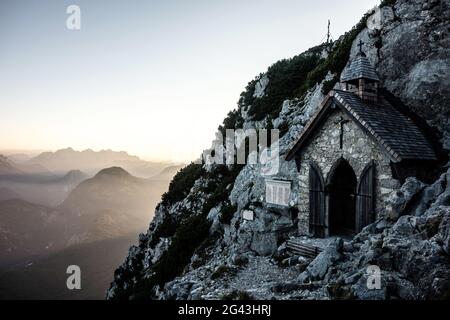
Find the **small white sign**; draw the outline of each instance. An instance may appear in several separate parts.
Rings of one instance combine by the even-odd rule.
[[[268,203],[280,205],[284,206],[288,206],[290,197],[291,189],[291,181],[274,180],[270,180],[266,179],[266,202]]]
[[[253,221],[254,219],[254,212],[250,210],[244,210],[243,213],[243,219],[249,221]]]

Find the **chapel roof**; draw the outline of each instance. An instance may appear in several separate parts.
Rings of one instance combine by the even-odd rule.
[[[360,78],[376,81],[380,81],[375,69],[371,64],[368,59],[366,55],[361,51],[356,56],[353,60],[351,60],[342,73],[341,78],[341,82],[348,82],[353,80],[362,79]]]
[[[391,161],[395,162],[399,162],[403,160],[436,160],[436,156],[432,148],[426,138],[413,121],[384,99],[377,103],[365,101],[352,92],[339,90],[333,90],[326,98],[318,110],[308,123],[286,156],[287,161],[293,159],[296,153],[300,151],[307,143],[316,129],[322,124],[327,115],[333,108],[337,106],[351,117],[389,156]]]

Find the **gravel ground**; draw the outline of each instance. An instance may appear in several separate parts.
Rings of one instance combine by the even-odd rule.
[[[324,299],[322,294],[304,289],[300,289],[295,285],[296,279],[301,272],[297,266],[285,267],[280,267],[269,258],[256,256],[250,259],[248,263],[242,267],[231,267],[215,266],[214,268],[210,265],[192,271],[185,275],[181,281],[185,283],[193,279],[197,280],[193,285],[190,291],[190,298],[195,299],[218,300],[226,298],[236,298],[241,299],[246,298],[267,300],[272,299],[282,300],[291,299]],[[212,279],[219,268],[227,271],[223,272],[219,278]]]

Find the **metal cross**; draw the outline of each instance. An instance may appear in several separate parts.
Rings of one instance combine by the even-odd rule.
[[[343,145],[344,129],[344,124],[345,124],[351,121],[349,120],[344,119],[342,116],[338,119],[340,120],[334,123],[336,124],[340,124],[340,147],[341,151],[343,149]]]
[[[360,53],[362,53],[362,51],[363,53],[362,48],[365,43],[360,39],[360,41],[358,45],[360,49]]]

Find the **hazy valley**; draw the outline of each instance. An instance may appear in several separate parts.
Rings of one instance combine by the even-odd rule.
[[[69,148],[52,153],[44,153],[32,159],[0,156],[0,286],[1,298],[103,298],[113,276],[114,267],[125,257],[128,247],[137,241],[137,234],[145,230],[152,218],[156,205],[167,188],[172,177],[181,166],[168,163],[151,163],[122,152],[105,151],[95,152],[91,150],[79,152]],[[83,271],[86,282],[93,282],[74,295],[65,288],[66,268],[72,264],[79,265]],[[23,285],[23,281],[31,280],[32,286]],[[42,296],[40,288],[47,288],[46,295]]]

